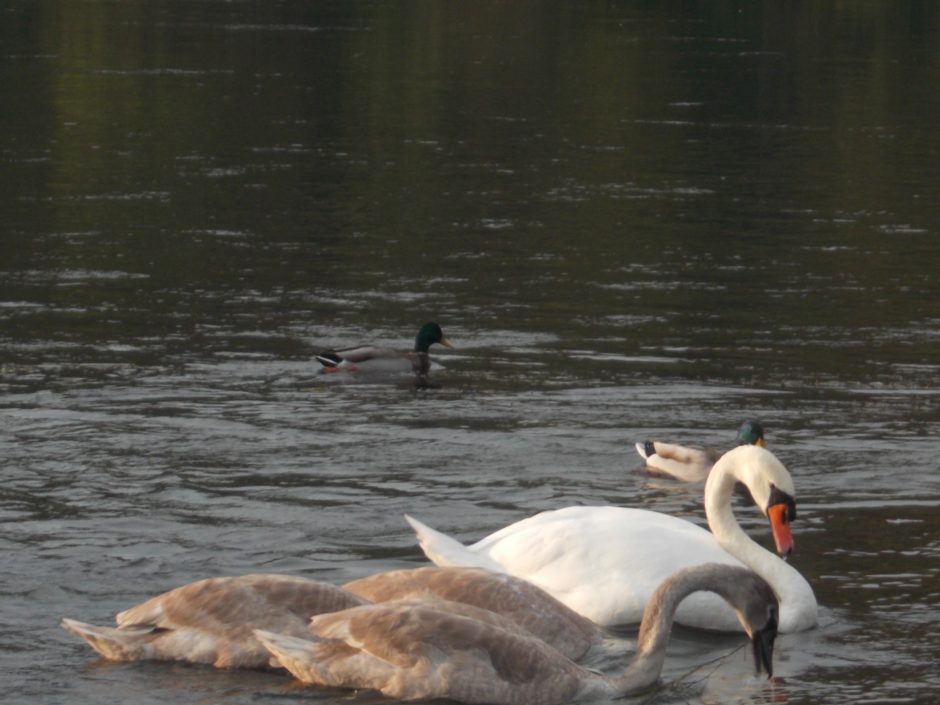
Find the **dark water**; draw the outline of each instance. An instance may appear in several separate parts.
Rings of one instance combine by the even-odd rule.
[[[650,435],[687,443],[729,445],[741,419],[757,416],[798,484],[797,565],[814,587],[821,606],[820,628],[778,641],[777,686],[755,679],[739,638],[678,632],[656,703],[927,703],[936,700],[940,651],[940,353],[940,9],[934,3],[438,3],[90,2],[0,2],[0,521],[0,698],[19,703],[270,703],[348,700],[348,695],[299,688],[276,674],[226,673],[181,664],[105,664],[56,625],[62,615],[99,623],[146,596],[201,577],[257,571],[288,572],[339,581],[423,560],[401,516],[406,511],[467,541],[542,509],[586,502],[644,506],[702,521],[701,489],[643,476],[631,443]],[[406,347],[425,320],[439,320],[458,350],[436,353],[435,389],[319,379],[311,358],[321,347],[369,340]],[[756,539],[770,540],[759,514],[742,503],[737,515]],[[616,668],[628,634],[594,665]]]

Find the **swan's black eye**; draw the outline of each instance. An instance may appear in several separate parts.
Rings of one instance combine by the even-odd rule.
[[[779,489],[775,485],[771,484],[771,491],[767,509],[776,505],[784,504],[786,507],[786,513],[785,518],[788,523],[796,520],[796,505],[794,499],[787,493]]]

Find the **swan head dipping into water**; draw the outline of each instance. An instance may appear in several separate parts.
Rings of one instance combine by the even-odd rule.
[[[369,688],[401,700],[446,698],[465,703],[501,705],[555,705],[584,699],[613,698],[645,691],[659,679],[676,610],[686,596],[702,590],[718,593],[732,608],[751,641],[758,673],[763,668],[771,677],[779,606],[771,586],[750,570],[725,564],[705,564],[678,571],[657,588],[645,609],[635,653],[620,675],[606,676],[580,666],[538,638],[505,629],[491,621],[484,622],[453,613],[431,601],[421,604],[381,603],[314,617],[310,625],[313,641],[257,630],[254,635],[267,647],[275,659],[301,681],[328,687]]]

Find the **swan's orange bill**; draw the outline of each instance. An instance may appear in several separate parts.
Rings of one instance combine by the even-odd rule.
[[[787,505],[783,503],[770,506],[767,512],[778,554],[782,556],[787,556],[792,553],[794,544],[791,533],[787,515]]]

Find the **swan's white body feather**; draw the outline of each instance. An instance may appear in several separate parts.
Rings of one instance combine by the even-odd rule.
[[[426,555],[437,565],[455,565],[480,564],[524,578],[548,592],[577,612],[602,625],[634,624],[639,622],[648,599],[658,585],[680,568],[710,562],[742,566],[741,562],[723,550],[711,533],[687,521],[647,510],[604,506],[573,506],[538,514],[504,528],[470,546],[463,546],[409,517]],[[676,622],[701,628],[739,630],[738,620],[722,599],[715,594],[702,592],[689,596],[678,609]],[[716,617],[704,621],[696,618],[699,613],[711,613]],[[587,576],[585,566],[596,566]],[[636,570],[635,565],[643,565],[643,570]],[[455,550],[453,543],[464,550]]]
[[[577,506],[544,512],[510,525],[467,547],[407,516],[427,557],[438,565],[478,565],[528,579],[581,614],[602,625],[636,624],[655,588],[670,575],[683,568],[709,562],[749,567],[768,581],[780,599],[780,631],[793,632],[815,627],[817,607],[812,589],[800,573],[776,555],[759,546],[745,534],[735,520],[730,508],[731,494],[736,480],[748,486],[759,507],[767,508],[772,487],[793,495],[792,479],[784,466],[767,450],[754,446],[741,446],[725,454],[715,466],[706,485],[706,511],[713,534],[684,519],[646,510],[605,506]],[[675,620],[687,626],[720,631],[736,631],[741,628],[732,610],[714,594],[696,594],[683,601]]]

